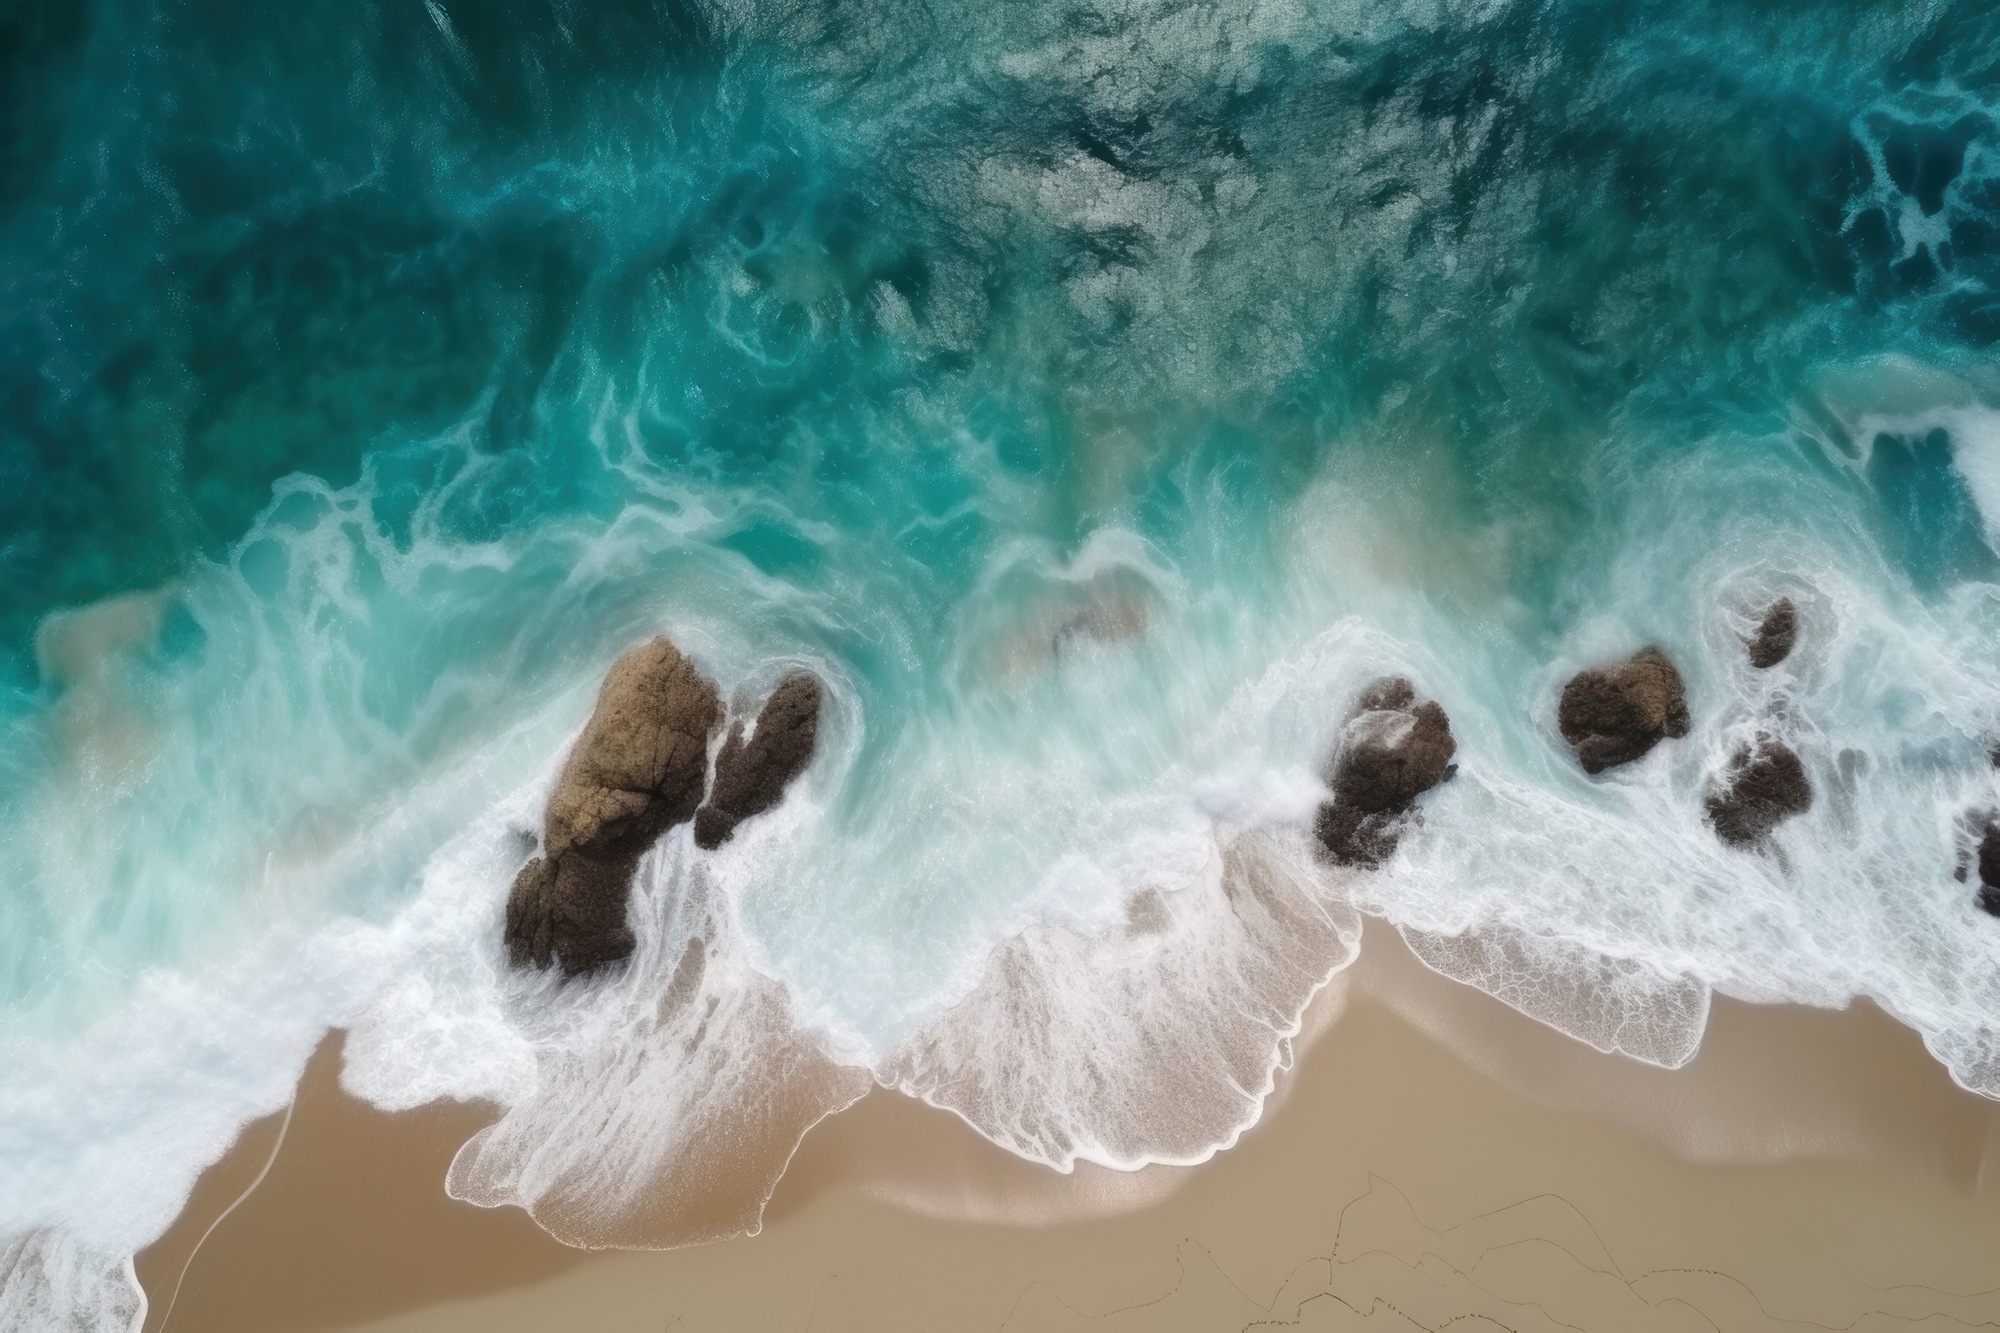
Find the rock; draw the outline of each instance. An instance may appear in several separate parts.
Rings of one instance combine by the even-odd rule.
[[[721,720],[717,689],[666,637],[657,637],[621,655],[608,672],[591,717],[558,778],[547,807],[544,853],[558,858],[573,846],[595,850],[631,846],[642,852],[667,828],[689,819],[700,802],[706,776],[708,740]]]
[[[1748,847],[1764,839],[1779,822],[1809,810],[1813,797],[1810,783],[1800,758],[1788,745],[1767,735],[1759,735],[1754,745],[1742,746],[1732,758],[1722,787],[1706,798],[1707,817],[1720,839],[1731,846]]]
[[[639,859],[666,830],[693,817],[705,787],[707,744],[721,718],[717,688],[665,637],[657,637],[621,655],[608,672],[590,720],[569,755],[547,802],[541,854],[520,871],[508,898],[505,938],[513,964],[545,967],[558,958],[566,976],[588,971],[629,956],[635,942],[625,920],[631,878]]]
[[[1988,819],[1978,850],[1978,870],[1981,886],[1976,899],[1977,907],[2000,918],[2000,815]]]
[[[1394,851],[1407,816],[1420,795],[1453,776],[1456,745],[1446,713],[1436,701],[1418,701],[1409,680],[1397,677],[1379,680],[1364,691],[1346,725],[1327,778],[1333,796],[1319,810],[1314,830],[1325,853],[1336,864],[1375,867]]]
[[[716,760],[714,785],[707,802],[695,815],[694,837],[698,846],[712,850],[729,840],[738,824],[777,805],[787,787],[805,767],[814,753],[822,692],[819,680],[807,673],[795,673],[780,683],[761,709],[747,741],[740,723],[733,727]]]
[[[1648,647],[1621,663],[1581,671],[1565,685],[1559,704],[1558,721],[1561,733],[1572,746],[1586,772],[1593,774],[1643,757],[1662,739],[1686,736],[1690,724],[1683,683],[1677,668],[1658,647]]]
[[[598,858],[575,849],[560,858],[535,857],[518,875],[508,899],[507,940],[511,960],[517,967],[530,962],[544,968],[559,958],[565,975],[584,973],[621,960],[631,954],[636,941],[626,922],[628,890],[637,857]]]
[[[1748,655],[1753,668],[1767,669],[1784,661],[1794,647],[1797,631],[1797,614],[1795,604],[1788,598],[1779,598],[1768,607],[1756,633],[1748,642]]]

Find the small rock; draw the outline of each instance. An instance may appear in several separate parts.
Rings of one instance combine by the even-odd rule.
[[[1561,733],[1571,745],[1586,772],[1593,774],[1643,757],[1662,739],[1686,736],[1690,724],[1682,678],[1673,663],[1658,647],[1648,647],[1621,663],[1581,671],[1565,685],[1559,704],[1558,721]]]
[[[1375,867],[1394,851],[1405,819],[1420,795],[1453,776],[1456,745],[1446,713],[1436,701],[1417,701],[1411,682],[1397,676],[1375,682],[1362,695],[1345,728],[1327,779],[1333,795],[1319,810],[1314,830],[1325,852],[1336,864]]]
[[[1759,736],[1754,746],[1742,746],[1732,758],[1723,786],[1706,798],[1707,817],[1719,837],[1730,846],[1749,847],[1764,839],[1781,821],[1807,811],[1812,803],[1812,788],[1800,758],[1788,745],[1769,736]]]
[[[1989,817],[1978,851],[1978,869],[1981,887],[1976,899],[1977,907],[2000,918],[2000,816]]]
[[[737,824],[775,806],[814,753],[822,692],[820,682],[808,673],[796,673],[781,682],[760,711],[747,742],[740,723],[734,726],[717,757],[713,789],[706,804],[695,814],[694,839],[699,847],[712,850],[730,839]]]
[[[1790,598],[1780,598],[1768,607],[1756,633],[1747,644],[1750,663],[1758,669],[1767,669],[1784,661],[1794,647],[1797,631],[1797,610]]]
[[[639,858],[670,828],[693,817],[705,784],[708,740],[720,720],[720,702],[715,686],[663,636],[622,654],[607,674],[591,717],[564,764],[546,805],[541,854],[518,874],[507,903],[505,938],[513,964],[545,967],[559,959],[566,976],[588,971],[629,956],[635,944],[625,919],[630,882]]]

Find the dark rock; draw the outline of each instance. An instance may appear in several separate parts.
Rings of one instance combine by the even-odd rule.
[[[540,968],[559,958],[566,976],[589,971],[629,957],[636,943],[626,921],[629,884],[638,857],[596,857],[575,849],[559,858],[534,857],[517,877],[508,902],[507,940],[512,961],[518,966],[532,961]]]
[[[1981,886],[1975,902],[1981,909],[2000,918],[2000,815],[1988,819],[1978,850],[1978,870]]]
[[[707,742],[719,722],[720,706],[715,686],[663,636],[621,655],[607,674],[591,718],[566,761],[547,803],[541,854],[518,874],[507,903],[505,938],[514,964],[544,967],[559,959],[566,976],[587,971],[628,957],[635,943],[625,920],[630,881],[639,859],[667,829],[692,818],[705,786]]]
[[[698,846],[712,850],[728,840],[739,823],[775,806],[814,753],[822,693],[819,681],[810,674],[796,673],[781,682],[760,711],[747,741],[740,723],[733,727],[717,758],[713,788],[706,803],[695,815],[694,837]]]
[[[1319,810],[1314,831],[1327,856],[1337,864],[1376,867],[1393,852],[1417,797],[1453,776],[1456,747],[1446,712],[1435,701],[1418,701],[1410,681],[1397,677],[1377,681],[1363,693],[1347,723],[1327,777],[1333,795]]]
[[[1643,757],[1662,739],[1686,736],[1690,724],[1683,683],[1677,668],[1659,648],[1649,646],[1622,663],[1581,671],[1565,685],[1559,704],[1558,721],[1561,733],[1572,746],[1586,772],[1593,774]]]
[[[1797,610],[1790,598],[1780,598],[1768,607],[1757,631],[1748,644],[1749,659],[1754,668],[1767,669],[1784,661],[1794,647],[1797,631]]]
[[[1790,747],[1770,736],[1759,736],[1754,745],[1745,745],[1733,756],[1722,787],[1706,797],[1707,818],[1720,838],[1731,846],[1748,847],[1762,840],[1782,821],[1810,809],[1813,791],[1801,760]]]

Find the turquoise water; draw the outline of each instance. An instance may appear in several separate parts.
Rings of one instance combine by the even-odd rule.
[[[832,1107],[878,1079],[950,1106],[1007,1147],[1052,1164],[1201,1160],[1250,1122],[1304,999],[1352,954],[1363,914],[1394,924],[1428,961],[1602,1047],[1673,1065],[1693,1053],[1711,992],[1833,1005],[1867,994],[1919,1030],[1961,1083],[2000,1094],[2000,931],[1954,874],[1978,812],[2000,802],[1988,751],[2000,721],[2000,14],[1975,3],[777,5],[415,0],[285,5],[15,0],[0,24],[0,1233],[37,1238],[3,1301],[70,1303],[83,1327],[128,1319],[117,1260],[154,1236],[243,1119],[276,1108],[324,1028],[350,1028],[349,1086],[386,1106],[482,1094],[513,1109],[451,1185],[480,1202],[521,1202],[571,1240],[657,1242],[624,1205],[579,1206],[698,1155],[731,1106],[792,1078]],[[741,700],[798,663],[831,685],[823,754],[789,803],[712,860],[671,839],[642,875],[632,969],[571,989],[504,973],[498,911],[551,772],[613,655],[664,630]],[[1401,669],[1452,712],[1462,767],[1391,865],[1363,879],[1317,867],[1305,844],[1322,759],[1360,682]],[[1665,644],[1689,676],[1695,734],[1602,783],[1575,770],[1550,722],[1568,673],[1646,642]],[[1764,728],[1801,750],[1818,798],[1763,854],[1724,851],[1701,823],[1701,791],[1736,742]],[[1738,636],[1780,591],[1801,605],[1801,648],[1781,670],[1749,672]],[[697,936],[716,1025],[685,1028],[656,1001]],[[609,1129],[566,1135],[583,1107]]]

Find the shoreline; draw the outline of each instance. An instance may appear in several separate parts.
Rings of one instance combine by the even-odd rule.
[[[614,1328],[909,1327],[1236,1327],[1235,1318],[1309,1322],[1357,1303],[1444,1299],[1455,1312],[1535,1328],[1522,1309],[1582,1301],[1595,1327],[1647,1328],[1662,1309],[1704,1310],[1723,1327],[1762,1327],[1721,1287],[1843,1327],[1870,1313],[2000,1321],[2000,1292],[1980,1293],[2000,1245],[2000,1105],[1956,1086],[1914,1033],[1866,1002],[1838,1012],[1716,1001],[1700,1055],[1675,1072],[1600,1053],[1420,964],[1381,921],[1369,920],[1360,958],[1320,992],[1258,1122],[1206,1164],[1117,1172],[1084,1164],[1068,1176],[1011,1156],[952,1115],[879,1088],[809,1132],[769,1201],[761,1234],[673,1252],[589,1252],[562,1247],[515,1209],[481,1210],[442,1193],[451,1153],[494,1113],[456,1104],[383,1114],[338,1091],[339,1035],[324,1041],[302,1079],[291,1128],[273,1160],[278,1117],[255,1123],[206,1175],[173,1227],[136,1262],[152,1303],[145,1330],[376,1330],[381,1333],[540,1328],[588,1312],[592,1327]],[[1502,1255],[1533,1259],[1519,1289],[1478,1280]],[[269,1175],[233,1212],[214,1220],[269,1160]],[[174,1278],[209,1227],[170,1314]]]

